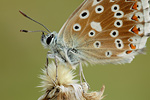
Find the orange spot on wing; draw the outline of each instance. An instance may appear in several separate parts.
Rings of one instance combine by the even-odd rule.
[[[137,21],[138,21],[138,17],[134,15],[133,15],[131,19]]]
[[[138,10],[137,9],[137,2],[133,4],[135,5],[132,6],[132,9]]]
[[[133,42],[133,39],[129,39],[130,42]]]
[[[131,49],[137,49],[135,48],[137,47],[132,44],[130,44]]]
[[[129,54],[133,51],[126,51],[126,54]]]
[[[139,33],[139,31],[137,27],[135,26],[134,26],[131,31],[137,34]]]

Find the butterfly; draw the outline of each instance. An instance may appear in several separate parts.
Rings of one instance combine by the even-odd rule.
[[[45,47],[50,49],[50,54],[48,54],[48,58],[57,58],[61,62],[65,63],[69,63],[72,67],[72,68],[76,68],[76,64],[80,66],[80,75],[83,74],[82,65],[83,62],[88,62],[91,64],[106,64],[110,63],[115,64],[130,63],[134,58],[136,54],[142,53],[146,45],[147,40],[150,35],[150,15],[149,0],[84,0],[81,5],[77,8],[64,24],[58,33],[49,31],[43,24],[46,29],[48,34],[46,36],[44,31],[41,38],[41,42]],[[25,14],[21,12],[24,16],[29,17],[25,15]],[[22,30],[25,32],[27,30]]]

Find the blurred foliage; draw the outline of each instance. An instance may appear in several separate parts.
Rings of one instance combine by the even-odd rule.
[[[0,39],[0,44],[1,48],[0,57],[0,80],[1,78],[0,87],[0,93],[1,99],[22,100],[37,100],[38,97],[41,96],[42,92],[40,92],[41,88],[37,88],[41,80],[38,77],[41,72],[41,68],[44,68],[44,66],[46,59],[47,50],[43,49],[43,48],[40,42],[41,33],[29,33],[27,34],[18,32],[20,29],[37,30],[45,30],[41,26],[23,17],[18,11],[21,10],[25,12],[28,15],[44,24],[51,30],[55,30],[58,32],[61,27],[68,17],[73,11],[83,0],[43,0],[45,1],[39,0],[11,0],[13,1],[2,0],[1,3],[0,10],[1,14],[0,19],[0,32],[1,30]],[[103,84],[107,87],[105,92],[106,96],[105,100],[149,100],[150,98],[149,92],[150,88],[150,72],[149,74],[150,66],[149,60],[150,58],[150,41],[148,41],[147,46],[147,55],[138,55],[131,64],[119,65],[101,65],[84,67],[84,71],[86,78],[89,83],[91,87],[91,91],[94,90],[99,90]],[[78,69],[76,71],[78,74]]]

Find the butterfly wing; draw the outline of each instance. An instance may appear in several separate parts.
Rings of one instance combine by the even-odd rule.
[[[150,22],[149,7],[148,0],[85,0],[81,5],[71,16],[64,25],[58,34],[59,40],[63,40],[64,43],[67,48],[73,48],[77,50],[78,54],[77,55],[79,59],[89,61],[87,62],[94,63],[129,63],[133,60],[134,56],[138,54],[138,53],[142,53],[143,48],[145,48],[145,45],[150,32],[150,27],[149,20]]]
[[[81,4],[70,16],[67,20],[62,27],[59,32],[58,39],[58,41],[64,42],[62,41],[61,41],[63,37],[63,34],[67,26],[67,25],[74,16],[80,9],[80,8],[84,7],[83,6],[87,1],[88,0],[84,0]]]

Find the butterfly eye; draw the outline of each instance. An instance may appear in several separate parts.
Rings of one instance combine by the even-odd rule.
[[[103,12],[104,11],[104,7],[100,5],[95,8],[95,12],[99,14]]]
[[[52,34],[47,38],[46,43],[49,45],[50,44],[52,39],[53,39],[54,35],[55,34]]]
[[[114,26],[117,26],[115,27],[120,28],[123,24],[122,20],[116,20],[114,24]]]
[[[81,12],[80,17],[81,19],[85,19],[89,17],[89,11],[87,10],[85,10]]]
[[[107,51],[106,53],[105,51],[105,56],[107,57],[111,57],[112,53],[111,51]]]
[[[116,13],[115,11],[114,17],[117,18],[122,18],[124,15],[125,14],[121,11],[117,11]]]
[[[110,34],[110,36],[115,38],[116,37],[120,34],[119,33],[117,30],[112,30]]]
[[[111,9],[114,13],[115,12],[119,10],[120,9],[119,5],[115,4],[111,7]]]
[[[73,27],[73,30],[76,31],[80,31],[81,30],[81,26],[79,24],[75,24]]]
[[[94,47],[96,48],[100,48],[101,44],[101,42],[97,41],[94,43]]]
[[[93,30],[92,29],[89,33],[90,38],[91,37],[95,36],[95,31]]]

